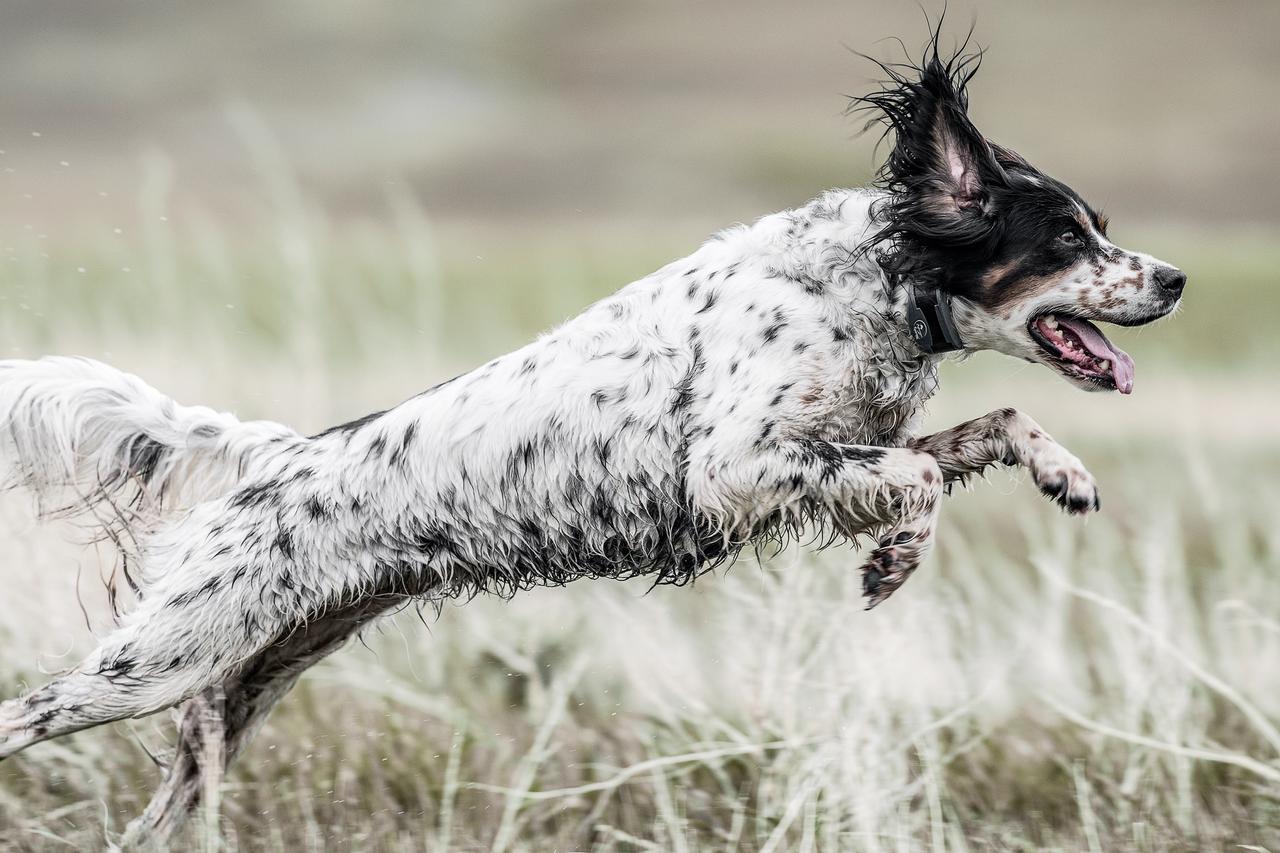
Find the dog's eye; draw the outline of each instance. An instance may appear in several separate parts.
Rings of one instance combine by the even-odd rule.
[[[1077,232],[1071,229],[1069,229],[1058,236],[1058,240],[1064,245],[1071,247],[1077,247],[1083,242]]]

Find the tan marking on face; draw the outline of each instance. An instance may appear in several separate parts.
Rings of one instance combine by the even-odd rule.
[[[1021,263],[1024,258],[1018,257],[985,272],[980,280],[987,297],[987,307],[990,312],[995,313],[1003,312],[1005,319],[1009,319],[1017,310],[1020,303],[1048,290],[1062,281],[1063,275],[1035,275],[1003,282],[1007,275]]]
[[[1009,282],[1002,286],[998,292],[989,292],[990,296],[989,310],[993,312],[1004,311],[1006,318],[1011,317],[1017,310],[1020,304],[1047,291],[1062,282],[1064,275],[1040,275],[1030,276]]]
[[[1009,272],[1015,268],[1020,259],[1016,259],[992,268],[982,275],[981,282],[983,288],[989,290],[993,287]]]

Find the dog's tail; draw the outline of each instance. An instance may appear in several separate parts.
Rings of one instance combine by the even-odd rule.
[[[240,480],[249,465],[274,443],[298,438],[294,431],[271,422],[245,422],[207,408],[181,406],[135,377],[88,358],[47,357],[36,361],[0,360],[0,483],[9,488],[24,487],[34,494],[41,517],[79,517],[98,534],[105,534],[121,545],[120,534],[155,520],[168,511],[222,495]]]

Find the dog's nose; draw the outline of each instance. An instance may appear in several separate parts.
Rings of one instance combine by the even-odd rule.
[[[1174,296],[1180,295],[1186,285],[1187,277],[1180,269],[1169,266],[1161,266],[1155,271],[1153,277],[1156,284],[1165,291]]]

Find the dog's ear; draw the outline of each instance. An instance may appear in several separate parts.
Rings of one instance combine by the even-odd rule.
[[[1013,170],[1019,170],[1038,174],[1038,170],[1016,151],[989,141],[988,143],[999,166],[1007,172]]]
[[[892,131],[895,145],[879,172],[877,183],[892,195],[891,214],[902,231],[924,239],[952,242],[976,239],[991,212],[992,189],[1008,179],[993,150],[968,117],[966,85],[977,70],[982,53],[965,54],[962,48],[948,60],[938,54],[936,30],[920,65],[877,63],[889,78],[879,91],[852,99],[851,109],[872,111],[868,125],[884,124],[886,135]]]
[[[936,92],[929,92],[920,105],[919,115],[909,133],[896,139],[895,155],[890,157],[889,166],[902,171],[893,177],[904,179],[920,197],[924,210],[942,219],[987,214],[991,184],[1003,178],[1003,173],[987,143],[968,118],[959,94],[945,82],[927,79]],[[926,72],[926,78],[936,78],[936,69]]]

